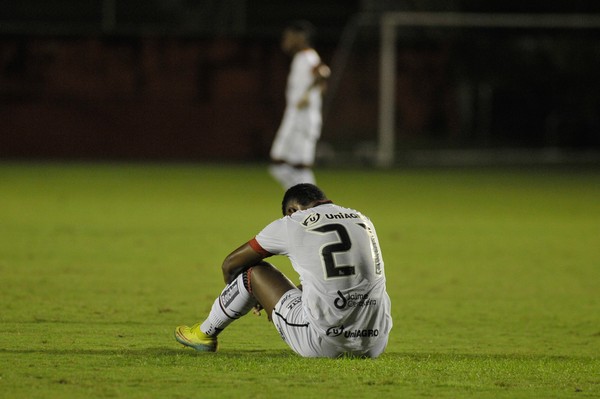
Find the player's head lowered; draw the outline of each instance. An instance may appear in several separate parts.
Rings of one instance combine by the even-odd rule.
[[[308,47],[312,47],[316,31],[316,30],[313,24],[305,20],[298,20],[292,22],[287,25],[283,32],[281,44],[283,51],[289,54],[293,54],[296,52]]]
[[[307,183],[301,183],[289,188],[284,195],[282,202],[282,210],[283,216],[290,215],[299,210],[307,209],[319,205],[331,202],[320,188],[315,185]]]

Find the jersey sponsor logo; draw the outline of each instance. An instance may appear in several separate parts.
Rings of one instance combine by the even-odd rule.
[[[315,224],[316,223],[320,220],[320,214],[318,213],[312,213],[306,217],[302,223],[302,225],[306,226],[310,226]]]
[[[373,262],[375,266],[375,272],[378,276],[382,274],[382,262],[381,251],[375,235],[373,231],[367,224],[363,223],[359,223],[360,226],[364,228],[367,232],[370,239],[371,249],[372,254]]]
[[[328,219],[355,219],[360,217],[355,213],[346,213],[338,212],[340,213],[332,214],[325,214],[325,217]]]
[[[369,230],[371,243],[372,253],[373,257],[373,261],[375,265],[375,272],[378,276],[382,274],[382,261],[381,252],[379,246],[375,237]]]
[[[349,330],[344,332],[344,337],[347,338],[361,338],[376,337],[380,334],[378,329],[356,329],[354,330]]]
[[[342,334],[344,331],[344,326],[342,325],[340,326],[334,326],[327,329],[326,334],[328,336],[336,337],[342,335]]]
[[[338,289],[337,293],[339,297],[335,299],[334,304],[334,305],[337,309],[341,309],[345,308],[346,304],[347,304],[347,300],[339,290]]]
[[[351,293],[346,296],[340,291],[338,289],[337,293],[339,297],[334,300],[334,306],[338,309],[351,308],[358,307],[373,306],[377,305],[377,300],[369,298],[369,294],[367,293],[364,294],[360,293]]]
[[[345,338],[363,338],[376,337],[380,334],[378,329],[363,329],[345,330],[345,328],[342,324],[341,326],[332,326],[326,330],[326,336],[335,337],[342,336]]]

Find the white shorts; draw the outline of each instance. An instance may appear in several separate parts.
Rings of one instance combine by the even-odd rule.
[[[292,113],[286,113],[282,124],[277,132],[270,151],[271,159],[284,161],[292,165],[301,165],[312,166],[315,159],[316,144],[320,135],[320,124],[311,123],[296,112]]]
[[[350,355],[374,358],[379,356],[384,350],[387,345],[388,340],[387,336],[381,336],[376,345],[370,348],[366,348],[358,351],[350,351],[332,342],[325,339],[323,334],[318,332],[308,321],[305,315],[302,304],[302,290],[295,288],[285,293],[275,305],[272,316],[273,323],[279,332],[282,338],[292,350],[301,356],[306,357],[322,357],[335,358],[346,355]]]

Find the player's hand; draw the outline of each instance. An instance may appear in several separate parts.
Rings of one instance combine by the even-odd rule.
[[[253,314],[257,316],[260,316],[261,314],[261,310],[263,310],[263,308],[261,304],[259,303],[257,303],[252,310]]]
[[[322,63],[318,65],[313,73],[317,78],[321,80],[325,80],[329,78],[331,74],[331,70],[330,69],[326,64]]]

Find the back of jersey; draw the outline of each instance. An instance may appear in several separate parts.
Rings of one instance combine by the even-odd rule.
[[[318,328],[330,338],[351,334],[377,334],[379,328],[392,328],[389,319],[390,305],[385,286],[384,264],[375,228],[369,219],[355,210],[332,204],[324,204],[307,210],[295,212],[287,220],[288,256],[299,275],[303,286],[303,304],[312,325]]]

